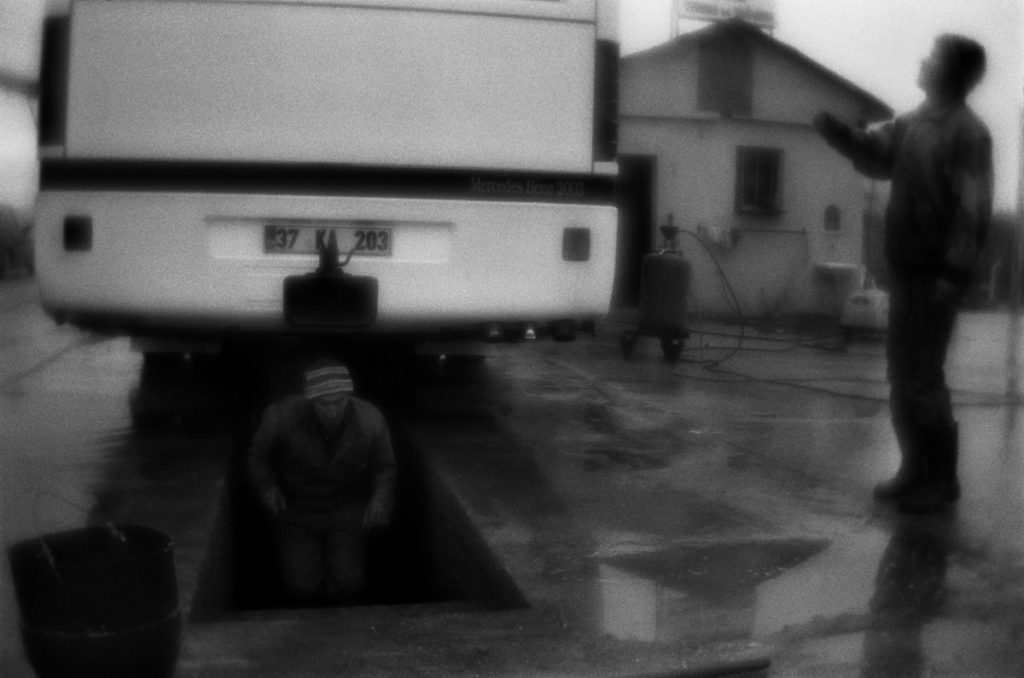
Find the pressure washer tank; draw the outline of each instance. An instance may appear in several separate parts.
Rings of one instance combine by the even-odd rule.
[[[676,242],[680,228],[674,226],[670,216],[668,224],[659,228],[665,239],[665,248],[646,254],[642,261],[639,312],[637,330],[624,332],[622,339],[622,349],[625,358],[629,358],[638,336],[652,336],[660,338],[663,352],[667,361],[673,362],[679,358],[687,333],[687,305],[691,276],[691,266]]]

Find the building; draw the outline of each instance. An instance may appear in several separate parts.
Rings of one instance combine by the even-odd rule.
[[[639,292],[640,262],[645,252],[662,244],[658,227],[672,217],[675,225],[699,236],[703,244],[684,233],[678,243],[691,261],[693,298],[702,313],[711,316],[737,315],[722,278],[727,277],[745,317],[772,317],[795,314],[838,314],[843,298],[863,279],[866,247],[864,225],[873,187],[819,138],[810,124],[816,112],[825,109],[848,121],[866,125],[893,117],[893,111],[877,98],[745,21],[733,18],[622,59],[620,74],[620,136],[621,200],[620,257],[617,271],[616,303],[635,304]]]

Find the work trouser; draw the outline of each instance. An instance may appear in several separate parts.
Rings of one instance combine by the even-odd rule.
[[[360,517],[325,525],[310,521],[287,519],[278,522],[277,537],[283,592],[288,603],[295,605],[315,605],[322,604],[345,605],[357,602],[366,585],[366,540]]]
[[[889,322],[887,350],[891,416],[902,454],[929,455],[927,439],[955,429],[950,392],[946,382],[944,365],[960,302],[960,295],[938,296],[935,276],[893,272],[891,276]]]

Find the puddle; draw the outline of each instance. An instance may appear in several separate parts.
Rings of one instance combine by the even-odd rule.
[[[757,638],[768,637],[780,632],[816,623],[824,624],[850,616],[859,617],[866,614],[875,589],[880,559],[888,544],[888,535],[881,531],[872,529],[837,541],[829,548],[758,586],[752,633]]]
[[[599,564],[602,630],[620,639],[665,643],[684,640],[692,643],[744,639],[756,636],[761,584],[776,578],[826,549],[829,542],[822,540],[785,540],[775,541],[688,545],[660,551],[637,553],[604,559]]]

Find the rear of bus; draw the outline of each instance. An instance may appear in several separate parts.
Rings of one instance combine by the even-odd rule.
[[[53,317],[91,329],[137,336],[214,338],[228,332],[284,332],[305,330],[422,335],[480,329],[577,327],[601,319],[610,303],[617,225],[614,201],[617,50],[614,5],[600,0],[373,0],[317,2],[133,0],[75,0],[68,15],[49,17],[45,29],[40,127],[40,194],[37,215],[37,269],[43,305]],[[369,282],[348,321],[298,327],[285,316],[285,280],[303,281],[321,264],[320,250],[329,245],[340,251],[345,279]]]

